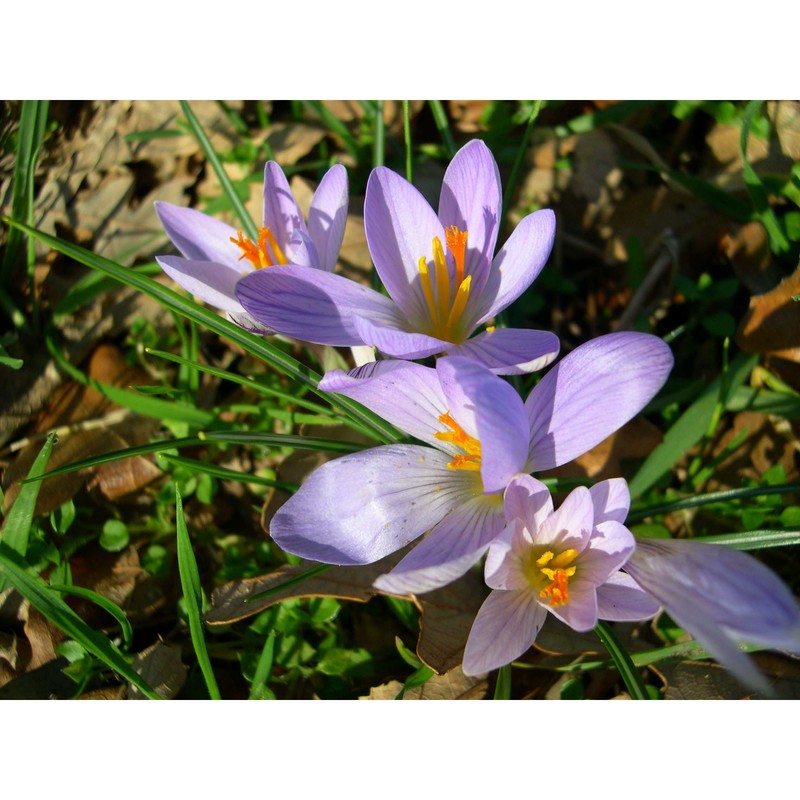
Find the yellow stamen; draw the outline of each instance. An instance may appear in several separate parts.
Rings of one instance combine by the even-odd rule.
[[[456,422],[448,412],[439,416],[438,420],[451,430],[441,431],[434,434],[435,438],[452,444],[463,451],[463,455],[457,453],[452,461],[448,463],[448,468],[453,469],[476,471],[480,470],[481,458],[481,446],[479,441],[465,432],[461,426]]]
[[[243,231],[238,231],[236,238],[230,236],[230,241],[242,250],[242,254],[238,260],[247,259],[255,269],[272,266],[276,264],[284,265],[289,262],[279,246],[275,237],[269,227],[262,227],[258,231],[259,235],[257,244],[244,235]]]
[[[550,550],[545,551],[537,558],[533,562],[528,573],[529,580],[541,599],[550,601],[550,606],[558,606],[566,604],[569,600],[569,579],[574,576],[577,570],[577,566],[571,563],[578,557],[578,551],[570,548],[557,554]]]
[[[420,283],[430,316],[430,324],[427,331],[431,335],[449,342],[459,343],[465,340],[468,332],[460,321],[466,307],[469,297],[472,276],[465,276],[465,259],[467,240],[467,231],[461,231],[455,225],[445,229],[445,243],[452,255],[455,266],[455,274],[453,283],[448,267],[445,251],[439,238],[435,236],[432,241],[433,255],[433,267],[429,268],[428,259],[424,257],[419,258]]]

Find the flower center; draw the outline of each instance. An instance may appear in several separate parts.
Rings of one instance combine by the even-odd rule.
[[[445,229],[445,242],[453,257],[456,269],[453,282],[448,269],[445,252],[438,237],[433,237],[433,268],[431,272],[425,255],[419,258],[420,283],[430,315],[430,326],[428,331],[432,336],[447,341],[459,343],[465,340],[468,332],[461,323],[461,317],[469,297],[471,275],[464,276],[467,231],[459,230],[455,225]]]
[[[556,555],[551,550],[546,550],[537,558],[532,558],[527,570],[527,576],[531,585],[538,593],[541,600],[548,600],[551,606],[560,606],[566,604],[570,598],[568,589],[569,579],[575,575],[577,567],[573,562],[579,554],[575,549],[567,549]]]
[[[242,250],[242,254],[238,260],[247,259],[255,269],[272,266],[276,264],[284,265],[288,262],[269,227],[260,227],[258,233],[258,242],[256,243],[244,236],[243,231],[238,231],[237,238],[230,237],[230,241]]]
[[[462,451],[462,454],[456,454],[453,460],[448,463],[448,468],[473,471],[479,471],[481,463],[481,446],[479,441],[467,434],[448,412],[439,416],[437,420],[450,429],[435,433],[435,438],[452,444]]]

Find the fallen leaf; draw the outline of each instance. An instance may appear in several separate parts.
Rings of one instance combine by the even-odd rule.
[[[488,690],[488,683],[485,675],[475,676],[465,676],[460,667],[456,667],[445,674],[435,675],[423,685],[406,691],[403,696],[402,700],[476,700],[485,698]],[[398,681],[390,681],[389,683],[370,689],[370,695],[358,698],[362,700],[394,700],[402,689],[404,685]]]
[[[289,598],[330,597],[358,602],[366,602],[379,592],[371,586],[377,577],[392,568],[397,562],[401,554],[395,553],[380,561],[368,565],[347,567],[333,566],[303,581],[273,592],[257,600],[249,601],[252,597],[285,584],[318,565],[314,562],[304,562],[297,566],[286,565],[264,576],[233,581],[214,589],[211,600],[212,606],[206,613],[205,618],[207,625],[221,625],[233,623],[254,615],[275,604]]]
[[[159,641],[135,655],[132,665],[133,669],[150,685],[159,696],[165,699],[171,699],[175,697],[184,685],[188,671],[187,667],[182,663],[180,646],[175,644],[168,644]],[[138,688],[129,683],[127,691],[127,699],[135,700],[146,698]]]
[[[800,363],[800,302],[792,298],[800,294],[800,266],[792,275],[782,280],[780,284],[769,292],[751,297],[749,309],[739,326],[735,339],[738,346],[746,352],[767,354]]]
[[[424,663],[440,675],[450,671],[462,662],[464,648],[476,615],[489,591],[483,580],[482,574],[472,571],[441,589],[411,597],[421,611],[419,640],[416,653]]]

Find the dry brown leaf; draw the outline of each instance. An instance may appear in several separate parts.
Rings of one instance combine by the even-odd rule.
[[[250,598],[284,584],[317,565],[313,562],[304,562],[297,566],[283,566],[271,573],[260,577],[229,582],[215,589],[211,597],[212,607],[204,616],[208,625],[221,625],[233,623],[254,615],[274,604],[290,598],[331,597],[358,602],[366,602],[379,592],[371,586],[378,576],[387,572],[397,563],[401,554],[396,553],[373,564],[350,567],[332,566],[319,574],[274,592],[262,598],[248,602]]]
[[[188,669],[181,661],[181,649],[179,645],[169,644],[159,641],[140,652],[136,654],[132,664],[133,669],[150,685],[159,696],[165,699],[171,699],[175,697],[184,685]],[[145,695],[135,686],[129,683],[127,691],[127,698],[132,700],[145,699]]]
[[[488,683],[485,675],[475,676],[466,676],[459,666],[442,675],[435,675],[423,685],[405,692],[402,699],[407,700],[476,700],[485,698],[488,690]],[[362,700],[394,700],[402,689],[404,685],[398,681],[391,681],[386,684],[370,689],[370,695],[358,698]]]
[[[767,354],[800,363],[800,301],[792,300],[793,296],[800,295],[800,266],[792,275],[786,278],[776,287],[767,293],[751,297],[749,309],[739,326],[736,336],[736,342],[740,348],[746,352]]]
[[[71,382],[59,389],[34,427],[34,432],[59,431],[60,443],[53,453],[48,466],[50,470],[82,459],[146,442],[159,423],[154,420],[126,416],[124,422],[102,420],[115,406],[94,387]],[[52,511],[77,493],[86,481],[88,473],[93,476],[93,482],[107,498],[113,500],[141,488],[162,474],[151,461],[143,457],[136,457],[130,462],[113,462],[91,471],[67,474],[49,479],[44,483],[37,499],[36,515]],[[90,378],[108,384],[126,387],[146,382],[149,378],[141,369],[128,367],[119,349],[111,345],[100,345],[93,354],[86,370]],[[36,438],[18,454],[3,476],[6,508],[10,507],[19,490],[18,481],[25,477],[41,447],[41,437]],[[92,426],[80,427],[88,419],[92,419]]]
[[[481,123],[481,117],[483,113],[490,101],[484,100],[451,100],[447,102],[448,109],[448,113],[453,122],[455,128],[461,133],[468,134],[472,134],[485,129],[485,125]]]
[[[458,580],[442,588],[412,598],[421,611],[420,634],[417,647],[417,654],[424,663],[439,674],[447,673],[462,662],[464,648],[475,617],[488,592],[481,573],[469,572]]]
[[[736,275],[752,294],[763,294],[772,290],[780,281],[782,276],[779,266],[773,262],[768,235],[763,225],[756,220],[740,226],[731,226],[730,230],[724,234],[720,242],[720,250],[730,261]]]
[[[715,441],[711,453],[712,459],[720,456],[733,441],[743,435],[747,436],[729,457],[724,459],[715,470],[713,478],[706,487],[709,491],[715,491],[741,487],[743,480],[750,479],[758,482],[767,469],[777,464],[783,464],[787,482],[794,483],[799,477],[795,463],[796,441],[790,431],[783,433],[777,429],[772,419],[759,412],[745,411],[735,414],[730,424]]]

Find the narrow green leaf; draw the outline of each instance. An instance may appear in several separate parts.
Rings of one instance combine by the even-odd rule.
[[[791,546],[800,544],[800,530],[784,530],[756,530],[739,533],[721,534],[693,537],[693,541],[699,541],[728,546],[741,551],[755,550],[773,547]]]
[[[775,253],[785,253],[790,249],[790,245],[784,234],[780,224],[769,203],[769,198],[766,188],[750,163],[747,154],[747,143],[753,119],[764,101],[756,100],[748,102],[743,116],[740,137],[740,152],[743,164],[743,174],[755,211],[755,216],[764,226],[767,231],[770,241],[770,248]]]
[[[413,183],[413,158],[411,134],[410,123],[410,112],[408,100],[402,100],[403,116],[403,122],[405,153],[405,161],[406,179],[409,183]]]
[[[180,492],[176,484],[176,520],[178,565],[183,594],[186,606],[192,644],[208,689],[211,700],[219,700],[221,697],[208,654],[205,642],[202,613],[203,596],[196,562],[185,522]]]
[[[91,628],[38,576],[28,573],[18,555],[0,544],[0,574],[44,616],[70,637],[137,688],[150,699],[160,699],[158,695],[131,666],[115,645],[106,637]]]
[[[215,422],[215,415],[184,403],[173,402],[151,397],[119,387],[104,383],[90,377],[69,362],[49,335],[45,335],[45,342],[48,350],[60,366],[77,382],[93,388],[112,402],[129,409],[140,415],[160,420],[170,420],[182,422],[195,427],[207,427]]]
[[[297,491],[298,486],[269,479],[249,473],[243,473],[213,464],[163,453],[161,457],[171,463],[224,480],[229,480],[278,488],[291,492]]]
[[[762,496],[800,492],[800,485],[790,484],[783,485],[754,487],[721,491],[689,496],[670,502],[647,507],[633,511],[628,515],[627,524],[633,524],[651,516],[661,515],[680,510],[721,502],[728,502]]]
[[[21,108],[17,147],[12,188],[11,213],[16,220],[27,223],[32,223],[33,205],[34,173],[45,130],[49,101],[23,101]],[[17,231],[12,230],[7,240],[0,269],[0,284],[9,285],[11,270],[18,254],[21,238]]]
[[[376,107],[373,116],[373,167],[383,166],[385,162],[385,135],[383,113],[384,104],[383,100],[377,100]]]
[[[33,481],[23,485],[12,507],[8,513],[3,528],[0,532],[0,540],[4,546],[17,553],[24,558],[27,552],[30,528],[32,523],[36,502],[39,494],[41,483],[39,479],[43,475],[57,438],[54,433],[50,433],[30,469],[28,475],[28,480]]]
[[[248,597],[243,600],[245,604],[257,601],[263,598],[301,583],[325,571],[333,566],[332,564],[318,564],[301,573],[279,584],[254,595]]]
[[[265,695],[265,690],[268,691],[266,685],[270,678],[273,666],[276,635],[275,629],[271,629],[266,639],[258,661],[251,685],[249,695],[249,699],[264,699]]]
[[[121,630],[125,649],[129,650],[132,644],[133,636],[133,627],[121,608],[103,595],[84,587],[58,584],[50,584],[50,589],[85,599],[103,609],[119,623]]]
[[[326,126],[341,139],[347,152],[358,161],[360,160],[361,152],[359,145],[345,124],[331,113],[321,101],[309,100],[303,104],[312,109],[321,119]]]
[[[637,700],[644,700],[649,699],[648,693],[633,661],[625,648],[621,644],[611,628],[605,621],[598,620],[595,631],[616,665],[632,699]]]
[[[535,122],[543,105],[543,101],[537,100],[533,104],[527,120],[526,128],[516,154],[515,160],[508,180],[506,186],[502,202],[502,216],[503,220],[511,206],[511,202],[516,186],[518,175],[526,153],[534,127]],[[503,230],[503,221],[500,222],[500,230]]]
[[[248,332],[216,314],[142,274],[117,264],[81,247],[64,241],[6,217],[0,217],[6,224],[20,229],[43,242],[53,249],[83,264],[110,276],[124,284],[143,292],[167,308],[202,325],[209,330],[235,343],[251,355],[261,359],[280,372],[308,387],[325,400],[331,400],[330,396],[317,388],[320,378],[318,374],[272,345],[263,337]],[[395,442],[402,438],[391,425],[372,412],[346,397],[336,394],[336,404],[354,419],[363,423],[366,431],[382,442]]]
[[[662,443],[655,448],[642,465],[630,483],[629,488],[632,497],[637,497],[653,486],[688,450],[700,441],[707,430],[720,400],[725,403],[732,392],[742,384],[758,360],[758,356],[741,353],[732,361],[727,382],[725,396],[721,398],[722,381],[719,377],[707,387],[700,396],[681,416],[667,432]]]
[[[187,101],[180,101],[181,107],[194,134],[204,153],[208,162],[216,174],[221,186],[231,205],[241,222],[245,231],[250,239],[254,241],[258,238],[257,229],[243,202],[237,193],[220,160],[202,126]]]
[[[441,101],[437,100],[430,100],[429,104],[433,114],[435,123],[441,135],[447,151],[449,159],[455,155],[457,149],[445,110]]]
[[[511,665],[504,665],[498,669],[493,700],[511,700]]]
[[[179,364],[190,365],[196,369],[205,373],[249,388],[256,392],[283,400],[287,402],[323,415],[341,418],[344,423],[345,418],[340,414],[329,407],[298,397],[290,393],[269,387],[255,379],[242,376],[235,373],[198,362],[193,362],[180,356],[163,351],[145,347],[145,353]],[[360,424],[358,428],[364,428]]]

